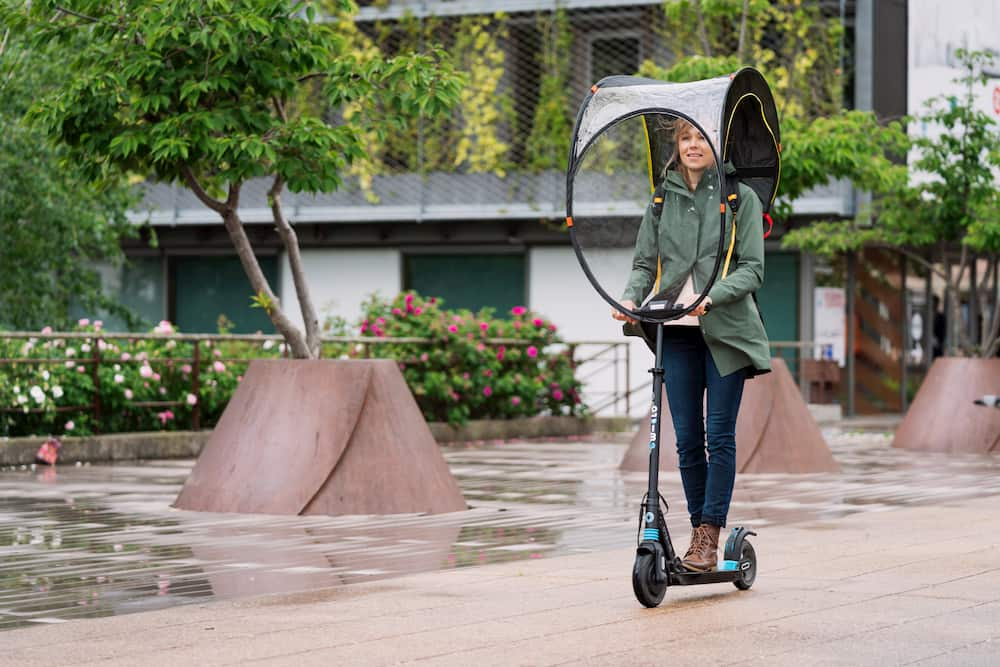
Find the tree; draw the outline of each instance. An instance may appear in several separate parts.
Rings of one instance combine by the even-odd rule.
[[[34,50],[26,48],[21,38],[0,27],[0,268],[0,327],[29,330],[47,326],[67,328],[72,304],[92,310],[105,309],[126,317],[130,314],[111,303],[102,293],[100,279],[94,265],[99,262],[115,265],[124,260],[119,243],[123,237],[135,235],[139,229],[124,216],[129,202],[127,183],[119,176],[112,176],[99,193],[63,163],[67,151],[47,146],[44,135],[22,122],[31,100],[53,82],[65,78],[65,73],[54,65],[66,56],[61,50]]]
[[[989,115],[975,108],[974,87],[987,81],[982,71],[994,60],[988,53],[958,50],[966,74],[955,81],[964,84],[962,97],[942,96],[931,99],[917,121],[942,131],[938,134],[919,137],[912,142],[915,153],[908,180],[897,186],[874,190],[877,222],[869,225],[864,219],[817,224],[789,235],[787,242],[813,252],[830,255],[870,246],[895,249],[944,280],[950,306],[947,354],[972,353],[986,357],[995,356],[1000,348],[1000,309],[996,305],[997,286],[994,279],[1000,254],[1000,192],[997,175],[1000,164],[1000,129]],[[959,322],[959,289],[977,255],[986,258],[988,268],[981,282],[971,286],[972,297],[979,301],[984,316],[980,345],[974,349]],[[991,300],[994,305],[992,321],[985,317]]]
[[[297,236],[282,207],[282,193],[331,191],[341,183],[341,172],[366,155],[366,143],[416,113],[439,114],[457,100],[462,80],[441,51],[384,58],[377,51],[356,49],[350,17],[356,8],[351,0],[339,0],[325,20],[318,22],[313,2],[287,0],[78,0],[71,2],[0,0],[4,19],[24,32],[36,46],[78,40],[80,44],[65,67],[73,75],[57,90],[39,100],[32,113],[34,124],[62,145],[85,177],[98,180],[117,169],[188,186],[201,202],[220,216],[251,284],[253,304],[264,309],[297,358],[316,358],[320,349],[320,327],[306,282]],[[259,176],[269,178],[268,204],[287,256],[304,323],[304,333],[290,320],[260,268],[238,212],[244,183]],[[340,110],[360,100],[366,101],[366,114],[323,114],[322,109]],[[301,104],[302,91],[317,87],[326,105]]]

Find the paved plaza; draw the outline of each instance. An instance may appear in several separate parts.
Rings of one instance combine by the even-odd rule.
[[[825,433],[843,472],[823,475],[745,475],[738,478],[730,522],[754,527],[761,574],[748,594],[727,585],[669,589],[660,609],[642,610],[631,595],[629,576],[645,476],[616,469],[626,447],[624,439],[492,443],[444,450],[470,505],[470,511],[436,516],[352,517],[286,517],[191,513],[169,508],[191,466],[190,461],[0,471],[0,635],[5,641],[0,664],[239,664],[259,659],[278,664],[393,664],[409,659],[444,664],[664,664],[670,660],[786,664],[993,664],[1000,653],[1000,510],[1000,457],[915,455],[889,448],[889,434],[829,429]],[[687,541],[679,476],[663,478],[660,489],[673,505],[668,518],[679,543]]]

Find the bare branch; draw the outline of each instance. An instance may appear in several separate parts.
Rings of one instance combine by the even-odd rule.
[[[272,96],[272,102],[276,112],[281,120],[286,123],[288,122],[288,118],[285,106],[281,99],[276,96]]]
[[[278,174],[268,192],[268,199],[276,227],[286,249],[290,269],[306,331],[306,344],[312,358],[318,358],[320,351],[320,335],[318,318],[309,293],[299,245],[296,233],[284,215],[281,203],[281,195],[284,185],[282,177]]]
[[[8,40],[9,39],[10,31],[8,28],[4,32],[2,40],[0,40],[0,57],[2,57],[5,51]]]
[[[182,165],[182,172],[188,185],[200,201],[209,208],[222,215],[226,214],[227,203],[218,201],[209,195],[201,185],[189,165]],[[231,190],[230,196],[233,194]]]
[[[298,358],[314,358],[301,332],[289,319],[282,309],[279,300],[275,295],[262,271],[237,210],[233,208],[226,211],[222,216],[225,227],[255,294],[261,297],[269,304],[266,311],[271,321],[288,343],[294,356]],[[238,185],[230,187],[230,200],[238,200]],[[236,192],[235,198],[233,194],[235,186]]]
[[[329,75],[327,73],[319,72],[314,72],[300,77],[297,81],[300,83],[307,81],[314,78],[323,78]]]
[[[915,252],[902,247],[888,244],[877,243],[870,246],[873,247],[895,251],[918,263],[925,268],[933,272],[948,281],[948,277],[945,272],[940,269],[926,258]]]
[[[693,4],[696,13],[699,38],[700,38],[705,56],[712,57],[712,50],[711,45],[708,39],[707,32],[705,26],[704,17],[701,8],[701,0],[696,0]]]
[[[60,5],[56,5],[55,9],[59,12],[67,15],[76,17],[87,21],[93,23],[97,23],[101,21],[94,17],[89,16],[64,7]]]
[[[746,36],[749,8],[749,0],[743,0],[743,4],[740,27],[737,54],[739,64],[745,63],[744,54],[746,42]]]

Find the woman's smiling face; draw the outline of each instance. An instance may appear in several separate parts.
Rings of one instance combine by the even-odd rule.
[[[690,124],[685,123],[678,129],[677,142],[678,153],[682,165],[690,170],[700,172],[714,165],[715,161],[714,155],[707,141],[701,133]]]

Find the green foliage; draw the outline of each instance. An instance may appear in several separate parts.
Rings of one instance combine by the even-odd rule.
[[[929,101],[926,112],[916,120],[932,132],[913,141],[914,155],[908,177],[898,178],[895,173],[886,181],[872,180],[868,187],[877,195],[874,211],[878,223],[869,226],[864,220],[829,223],[795,231],[786,236],[785,244],[825,255],[832,255],[870,245],[895,247],[940,275],[950,293],[953,310],[948,318],[953,328],[951,355],[961,348],[970,351],[972,347],[962,342],[966,332],[959,325],[957,288],[972,259],[970,250],[983,254],[995,265],[1000,248],[1000,199],[996,174],[1000,166],[1000,135],[995,119],[975,108],[974,87],[986,83],[982,70],[992,62],[992,57],[982,52],[957,51],[966,72],[959,80],[966,89],[961,97],[938,97]],[[987,356],[995,353],[1000,316],[998,312],[989,333],[985,335],[978,352]],[[973,297],[989,304],[987,283],[983,282],[973,288]],[[949,253],[956,245],[962,248],[961,256],[956,263]],[[933,259],[929,262],[923,258],[929,253]]]
[[[880,123],[873,113],[851,110],[843,110],[828,117],[821,117],[808,121],[796,118],[787,118],[782,121],[782,168],[776,217],[787,219],[791,214],[791,203],[810,189],[824,184],[832,179],[845,179],[861,190],[881,193],[895,190],[906,184],[907,167],[892,158],[904,155],[909,145],[909,139],[902,123],[895,121],[885,124]]]
[[[988,54],[960,52],[967,72],[961,80],[967,88],[962,99],[940,97],[930,100],[927,112],[916,119],[923,125],[942,130],[912,141],[916,156],[908,174],[904,166],[895,166],[886,178],[884,168],[876,164],[867,165],[870,154],[851,156],[846,151],[850,144],[832,148],[829,152],[845,157],[844,165],[867,175],[866,186],[879,196],[877,203],[878,224],[867,228],[854,221],[831,224],[817,230],[797,230],[788,236],[786,243],[821,254],[829,255],[870,244],[915,248],[943,247],[952,243],[963,243],[980,252],[1000,253],[1000,220],[997,213],[1000,206],[995,170],[1000,167],[1000,141],[996,121],[974,107],[973,84],[984,79],[977,73],[990,59]],[[906,143],[884,146],[897,154],[905,152]],[[861,142],[867,129],[863,125],[856,127]],[[811,166],[810,160],[801,160],[802,165]]]
[[[496,318],[491,308],[477,312],[444,310],[442,301],[434,298],[424,299],[413,293],[405,293],[388,302],[374,297],[366,304],[364,319],[359,330],[361,335],[376,337],[428,337],[433,344],[391,344],[375,348],[379,355],[396,359],[426,419],[460,424],[470,419],[523,417],[541,414],[581,414],[584,409],[579,399],[580,383],[575,377],[568,351],[550,349],[560,343],[554,324],[522,307],[513,308],[510,319]],[[491,338],[514,338],[517,343],[496,345],[486,342]]]
[[[572,35],[566,11],[560,8],[552,12],[536,14],[536,22],[541,35],[541,50],[538,56],[541,69],[539,95],[527,143],[527,166],[532,170],[565,169],[568,160],[573,123],[568,95],[571,57]]]
[[[840,96],[842,77],[836,57],[843,32],[838,20],[824,16],[816,3],[789,2],[777,3],[754,1],[747,3],[746,42],[742,62],[737,51],[743,2],[682,0],[665,4],[666,27],[679,58],[669,67],[662,67],[650,61],[643,62],[639,74],[662,80],[684,82],[726,75],[748,64],[760,69],[768,79],[781,117],[782,167],[774,216],[780,223],[790,219],[793,201],[809,190],[833,179],[846,179],[861,190],[884,192],[899,187],[906,180],[906,168],[893,160],[893,156],[905,155],[909,142],[901,122],[880,124],[873,113],[841,109]],[[796,230],[794,238],[827,239],[824,230],[839,223],[832,223],[811,229]],[[765,28],[781,36],[770,48],[761,44]],[[705,26],[704,36],[699,32],[699,11]]]
[[[660,28],[664,43],[672,47],[678,62],[691,55],[709,58],[681,66],[684,77],[668,80],[694,80],[707,77],[714,64],[729,62],[756,67],[766,73],[778,100],[783,117],[814,118],[838,111],[841,107],[842,73],[839,64],[843,28],[838,18],[824,15],[821,3],[793,0],[781,2],[761,0],[673,0],[663,4],[664,23]],[[743,35],[743,50],[739,49],[741,31]]]
[[[130,202],[127,181],[122,175],[110,172],[100,188],[93,187],[77,174],[65,149],[49,146],[44,135],[23,122],[23,117],[33,99],[68,81],[67,71],[56,65],[67,57],[67,49],[58,46],[29,48],[22,39],[0,28],[0,142],[0,305],[0,326],[17,329],[36,329],[47,323],[68,327],[72,304],[91,310],[102,308],[128,318],[131,314],[109,302],[101,292],[100,278],[94,267],[99,262],[118,266],[123,260],[119,240],[138,234],[138,227],[126,220],[125,212]]]
[[[640,66],[639,75],[660,80],[681,83],[702,80],[727,75],[739,69],[740,64],[735,55],[716,57],[696,54],[676,60],[670,67],[661,67],[649,60],[644,61]]]
[[[342,169],[365,154],[363,132],[402,122],[400,118],[443,112],[458,99],[460,79],[442,53],[404,54],[391,58],[355,53],[341,21],[314,23],[301,13],[309,4],[287,0],[208,0],[194,4],[185,0],[81,0],[72,6],[80,17],[61,14],[54,2],[24,3],[6,0],[4,18],[26,28],[36,45],[78,39],[82,29],[87,36],[67,64],[70,80],[55,93],[42,98],[32,114],[39,127],[69,147],[70,157],[87,176],[98,179],[113,167],[151,175],[161,180],[188,182],[189,171],[211,191],[258,176],[279,176],[291,191],[330,191],[340,185]],[[322,78],[322,92],[329,105],[335,109],[360,99],[375,99],[379,104],[343,123],[329,124],[305,107],[289,107],[303,85],[313,78]],[[353,5],[340,3],[342,12]]]

